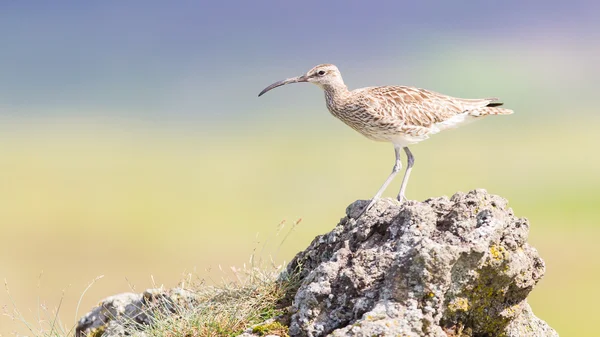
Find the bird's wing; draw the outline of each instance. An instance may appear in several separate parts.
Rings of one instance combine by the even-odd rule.
[[[374,108],[372,111],[384,119],[388,119],[402,120],[405,126],[424,127],[429,127],[434,124],[443,122],[459,114],[478,109],[487,106],[496,100],[495,98],[481,99],[466,99],[456,98],[431,91],[414,87],[400,86],[383,86],[381,87],[372,87],[361,90],[362,101]]]

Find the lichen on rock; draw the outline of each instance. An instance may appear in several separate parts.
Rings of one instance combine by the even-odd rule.
[[[290,336],[374,336],[557,336],[556,332],[534,316],[525,298],[543,275],[545,266],[535,249],[527,244],[529,221],[514,216],[505,199],[489,194],[484,190],[475,190],[466,194],[458,193],[449,199],[445,197],[429,199],[423,202],[410,201],[402,204],[390,199],[380,200],[370,211],[359,217],[367,202],[358,200],[346,209],[347,215],[331,232],[316,238],[307,249],[296,256],[287,268],[289,273],[299,272],[302,282],[295,296],[293,312],[290,322]]]

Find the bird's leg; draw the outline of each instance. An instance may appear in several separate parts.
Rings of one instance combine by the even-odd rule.
[[[391,173],[375,195],[371,200],[367,207],[362,211],[361,215],[365,212],[369,210],[380,197],[387,187],[391,182],[401,168],[402,166],[400,159],[400,147],[395,147],[395,159],[396,157],[395,163],[393,169]]]
[[[406,201],[407,199],[405,196],[405,192],[406,188],[412,168],[414,164],[414,157],[408,147],[404,147],[403,149],[407,155],[407,166],[402,182],[400,191],[397,198],[400,202]]]

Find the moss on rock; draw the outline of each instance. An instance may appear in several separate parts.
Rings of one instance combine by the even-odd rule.
[[[252,333],[256,334],[260,336],[273,335],[284,337],[289,337],[289,331],[288,327],[276,321],[271,321],[273,322],[269,322],[262,324],[258,325],[252,328]]]

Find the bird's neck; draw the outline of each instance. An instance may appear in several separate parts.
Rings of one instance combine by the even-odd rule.
[[[333,97],[346,95],[349,92],[346,85],[343,83],[336,83],[334,84],[325,84],[323,85],[323,89],[326,93],[327,94]]]
[[[324,85],[323,88],[327,102],[328,107],[338,106],[341,105],[343,100],[346,99],[349,94],[349,90],[347,89],[346,85],[342,83],[343,84],[331,85]]]

